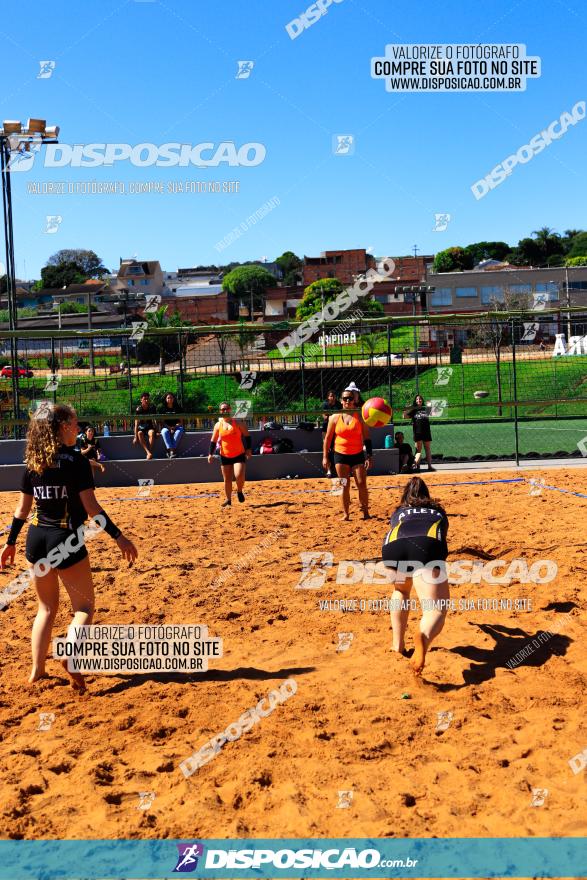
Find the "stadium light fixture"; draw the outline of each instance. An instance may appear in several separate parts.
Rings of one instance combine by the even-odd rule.
[[[22,132],[22,125],[20,121],[5,120],[3,123],[3,134],[18,134]]]

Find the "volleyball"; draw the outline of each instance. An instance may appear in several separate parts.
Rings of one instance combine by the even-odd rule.
[[[374,397],[365,402],[362,408],[362,413],[364,421],[369,427],[377,428],[386,426],[392,419],[392,409],[385,399],[378,397]]]

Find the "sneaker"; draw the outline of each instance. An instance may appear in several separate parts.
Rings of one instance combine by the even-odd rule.
[[[245,497],[242,491],[237,491],[237,495],[238,501],[242,503],[243,502],[245,501]]]

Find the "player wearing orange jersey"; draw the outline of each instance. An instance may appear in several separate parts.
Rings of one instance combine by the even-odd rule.
[[[350,492],[350,477],[352,472],[357,488],[364,519],[370,519],[367,483],[367,471],[372,462],[372,445],[368,428],[362,419],[360,412],[355,409],[355,397],[352,391],[346,389],[341,398],[343,409],[342,413],[336,413],[330,417],[324,441],[323,464],[324,469],[328,470],[328,451],[334,438],[334,462],[338,476],[343,482],[343,489],[341,497],[343,512],[343,520],[349,520]]]
[[[252,453],[250,435],[245,424],[232,418],[230,414],[231,408],[228,403],[224,402],[220,406],[220,417],[213,430],[208,458],[208,462],[212,463],[217,443],[220,443],[220,450],[221,468],[224,480],[225,498],[222,507],[231,506],[233,480],[236,481],[238,502],[243,502],[245,498],[243,491],[246,475],[246,462]]]

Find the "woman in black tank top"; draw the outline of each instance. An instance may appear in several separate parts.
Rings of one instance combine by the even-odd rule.
[[[398,505],[390,518],[390,529],[385,537],[382,549],[382,558],[389,571],[390,580],[394,583],[391,612],[391,622],[393,638],[392,651],[405,655],[405,636],[411,604],[410,595],[413,584],[421,605],[422,615],[419,626],[414,634],[414,651],[411,662],[414,670],[418,675],[422,672],[427,652],[432,641],[442,630],[450,603],[449,587],[445,563],[448,555],[447,536],[449,525],[447,514],[440,504],[432,499],[426,483],[419,477],[413,477],[407,482]]]
[[[89,534],[104,531],[116,541],[123,557],[131,564],[137,558],[137,550],[114,524],[96,500],[91,465],[75,447],[78,430],[77,415],[71,407],[42,401],[29,424],[25,457],[26,469],[23,476],[20,496],[6,543],[0,554],[0,570],[14,562],[17,538],[35,501],[35,508],[26,541],[26,557],[32,568],[11,583],[0,595],[0,608],[4,608],[20,594],[32,580],[37,592],[39,604],[32,630],[32,648],[33,664],[29,683],[45,677],[45,663],[59,601],[59,576],[69,595],[75,613],[67,635],[75,642],[74,627],[91,624],[94,611],[94,590],[91,570],[84,539]],[[85,690],[84,676],[68,669],[66,660],[62,664],[71,677],[74,687],[81,691]],[[92,517],[94,529],[85,531],[84,524],[88,517]]]

